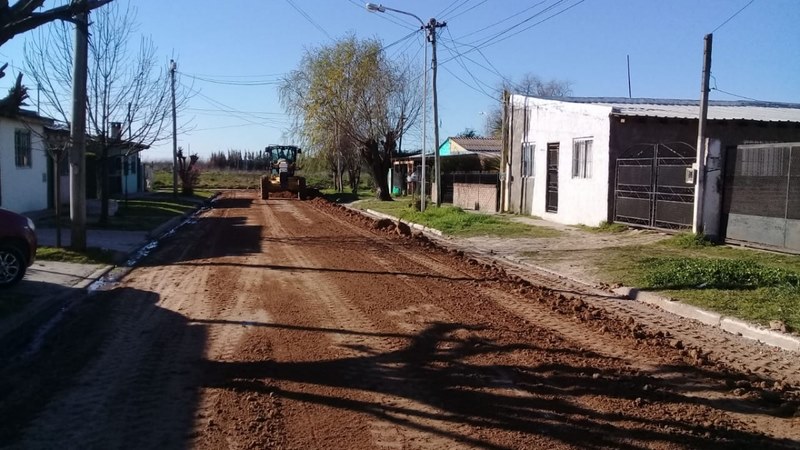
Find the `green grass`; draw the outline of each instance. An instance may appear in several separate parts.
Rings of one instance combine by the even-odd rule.
[[[90,224],[91,227],[134,231],[151,230],[174,217],[179,216],[192,210],[197,207],[199,198],[178,197],[177,200],[168,194],[157,194],[143,198],[131,199],[126,202],[120,202],[117,214],[109,219],[108,223],[104,226]]]
[[[593,250],[585,255],[599,270],[598,276],[606,283],[619,283],[659,292],[687,303],[765,325],[771,320],[782,320],[791,330],[800,331],[800,256],[789,255],[723,246],[716,246],[691,234],[682,234],[651,245],[621,247]]]
[[[465,237],[476,236],[533,237],[550,237],[559,236],[561,232],[548,228],[535,226],[511,221],[506,217],[467,212],[457,207],[447,206],[438,207],[432,206],[427,207],[425,212],[415,211],[410,197],[402,197],[392,202],[385,202],[374,199],[365,200],[358,203],[357,206],[362,209],[370,209],[397,217],[403,220],[424,225],[441,231],[446,234]]]
[[[116,252],[109,250],[94,248],[89,248],[84,252],[77,252],[66,248],[46,247],[38,247],[36,254],[36,260],[67,262],[85,264],[115,264]]]
[[[585,231],[596,233],[618,233],[623,232],[629,229],[628,227],[622,224],[616,223],[611,223],[604,221],[597,227],[592,227],[584,225],[578,225],[579,228]]]

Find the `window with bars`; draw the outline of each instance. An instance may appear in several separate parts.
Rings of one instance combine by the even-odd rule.
[[[533,177],[534,175],[535,143],[527,142],[522,143],[522,167],[521,176],[526,177]]]
[[[572,176],[574,178],[591,178],[592,174],[592,148],[593,138],[582,138],[573,140]]]
[[[17,129],[19,130],[15,130],[15,162],[17,167],[32,167],[31,142],[31,135],[30,131]]]

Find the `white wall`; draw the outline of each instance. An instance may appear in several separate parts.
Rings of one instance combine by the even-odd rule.
[[[1,193],[0,207],[17,212],[27,212],[47,209],[48,204],[47,185],[47,166],[49,159],[44,148],[42,137],[43,131],[41,125],[21,122],[17,120],[8,118],[0,118],[0,185]],[[17,167],[15,163],[15,129],[31,130],[31,167]]]
[[[524,140],[536,143],[534,163],[535,184],[531,210],[533,215],[564,224],[581,224],[596,226],[608,219],[609,168],[609,141],[611,108],[607,106],[575,103],[529,98],[525,102],[525,97],[516,95],[511,97],[515,105],[521,106],[527,103],[529,119],[529,130]],[[559,143],[558,208],[556,213],[546,212],[547,154],[547,143]],[[592,138],[592,173],[590,178],[572,178],[573,139]]]

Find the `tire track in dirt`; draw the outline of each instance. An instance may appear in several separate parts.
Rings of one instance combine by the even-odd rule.
[[[347,292],[346,286],[338,285],[333,277],[322,272],[305,274],[295,281],[302,284],[302,291],[319,305],[324,312],[318,316],[318,327],[343,330],[347,333],[330,333],[326,336],[337,347],[337,359],[353,361],[341,370],[352,399],[370,405],[384,405],[380,409],[372,411],[373,416],[386,416],[388,420],[370,420],[368,430],[373,448],[404,448],[413,443],[413,448],[446,448],[465,447],[461,443],[419,430],[428,428],[439,429],[443,424],[419,419],[425,415],[439,415],[443,413],[408,399],[416,397],[409,392],[410,386],[401,387],[404,392],[397,392],[398,386],[385,384],[386,374],[401,370],[400,363],[393,362],[377,367],[368,360],[370,354],[387,354],[395,351],[400,343],[397,338],[381,336],[380,330],[369,320],[352,300],[353,294]],[[281,204],[280,211],[268,219],[271,223],[288,222],[289,218],[306,217],[304,212],[294,211],[298,203]],[[311,259],[304,252],[295,250],[283,253],[287,259],[287,264],[299,267],[315,267],[320,261]],[[318,225],[313,230],[315,236],[323,236],[327,233],[341,233],[338,227],[330,228]],[[300,224],[283,226],[281,231],[301,229]],[[336,261],[322,264],[321,268],[336,267]],[[414,416],[397,412],[396,411],[414,411]],[[409,380],[411,385],[422,380]],[[403,422],[414,426],[399,426]],[[287,214],[279,218],[276,214]]]

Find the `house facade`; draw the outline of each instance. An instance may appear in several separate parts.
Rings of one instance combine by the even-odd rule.
[[[0,207],[20,213],[46,209],[48,205],[48,177],[50,162],[47,152],[44,137],[44,126],[52,121],[27,111],[20,111],[17,115],[0,117]]]
[[[697,101],[658,99],[598,98],[571,98],[549,99],[512,95],[508,107],[508,150],[503,169],[502,204],[504,210],[537,216],[560,223],[596,226],[605,221],[615,221],[655,228],[680,229],[691,227],[694,197],[694,178],[689,175],[696,160],[696,151],[699,105]],[[800,105],[753,102],[728,102],[712,101],[709,106],[707,136],[718,142],[719,152],[709,164],[723,170],[725,158],[735,158],[736,148],[740,145],[800,141]],[[709,188],[722,195],[724,180]]]

